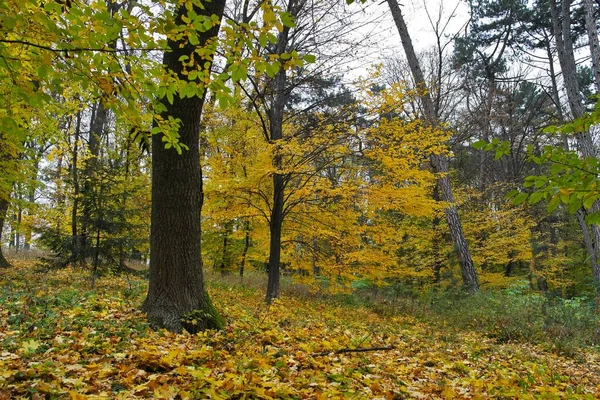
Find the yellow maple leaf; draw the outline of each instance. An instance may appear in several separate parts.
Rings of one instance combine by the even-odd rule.
[[[22,343],[21,350],[22,352],[29,353],[35,352],[40,346],[40,344],[36,341],[34,339],[30,339],[30,340],[25,341]]]

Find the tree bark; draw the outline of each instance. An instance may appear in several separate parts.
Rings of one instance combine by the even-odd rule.
[[[222,322],[211,302],[204,285],[201,254],[201,210],[203,202],[202,175],[200,163],[199,135],[202,109],[206,91],[203,95],[190,98],[181,98],[176,94],[171,105],[164,97],[162,101],[166,108],[163,118],[171,117],[179,120],[179,142],[190,149],[179,154],[173,149],[165,149],[161,135],[155,135],[152,139],[152,177],[151,248],[148,295],[142,307],[153,326],[164,328],[174,332],[181,332],[184,328],[191,333],[206,329],[222,327]],[[199,46],[194,46],[184,37],[177,40],[169,39],[168,46],[171,50],[164,53],[163,66],[182,80],[187,80],[187,76],[183,74],[182,56],[199,59],[196,49],[203,48],[218,35],[219,24],[205,32],[198,32]],[[199,15],[215,15],[221,20],[226,0],[214,0],[203,3],[204,9],[194,6],[193,10]],[[182,4],[177,11],[176,25],[184,25],[182,18],[188,12]],[[185,317],[193,312],[196,323],[186,322]],[[213,58],[205,56],[198,64],[204,65]]]
[[[232,232],[233,228],[233,222],[231,221],[226,222],[224,227],[223,244],[223,250],[221,258],[220,273],[222,277],[226,276],[231,274],[231,256],[229,246],[229,238]]]
[[[285,177],[282,173],[276,171],[273,175],[273,200],[269,222],[270,232],[270,243],[268,269],[268,277],[266,297],[266,302],[271,303],[273,299],[278,298],[279,294],[281,248],[281,237],[283,220]],[[286,88],[287,78],[285,69],[282,67],[275,77],[274,88],[274,97],[269,116],[270,137],[271,141],[274,145],[274,157],[273,162],[276,169],[279,170],[282,166],[282,158],[278,144],[283,138],[283,125],[284,109],[286,98]],[[280,55],[286,51],[288,44],[288,37],[290,28],[286,26],[279,34],[276,50],[276,53]],[[294,0],[289,0],[288,7],[288,12],[292,11]]]
[[[83,204],[80,241],[78,251],[79,261],[85,265],[87,257],[91,254],[89,234],[94,230],[92,226],[92,200],[95,183],[95,174],[98,168],[101,141],[108,118],[108,112],[101,99],[96,106],[91,118],[88,145],[89,157],[86,161],[84,172],[83,195]]]
[[[72,256],[71,264],[74,269],[80,259],[80,240],[78,236],[78,232],[77,217],[79,209],[80,193],[78,166],[79,145],[81,125],[81,112],[78,112],[76,124],[72,158],[72,166],[71,170],[73,183],[73,203],[71,212]]]
[[[2,252],[2,234],[4,226],[4,222],[7,215],[7,212],[9,207],[9,203],[8,199],[3,199],[5,198],[0,197],[0,268],[7,268],[11,266],[5,257]]]
[[[585,0],[583,1],[585,12],[586,29],[588,35],[590,51],[591,55],[592,67],[595,83],[596,91],[600,93],[600,44],[598,38],[598,33],[594,16],[595,11],[593,1],[591,0]]]
[[[580,92],[580,89],[576,73],[576,64],[571,36],[570,0],[562,0],[560,11],[559,9],[556,0],[551,0],[551,13],[552,23],[558,54],[559,62],[562,71],[564,84],[566,90],[572,117],[579,118],[584,115],[585,111]],[[590,249],[586,244],[587,253],[593,252],[590,256],[593,277],[596,290],[596,295],[600,297],[600,267],[598,264],[598,248],[600,244],[600,226],[593,224],[591,227],[593,245]],[[589,131],[576,133],[576,137],[578,149],[583,157],[597,157],[595,147]],[[592,212],[596,212],[600,211],[600,202],[596,201],[592,207]],[[585,235],[586,229],[582,226],[582,229]],[[581,221],[578,216],[579,221],[581,226]]]
[[[464,287],[469,292],[479,291],[479,286],[477,274],[474,265],[463,231],[462,226],[455,203],[450,180],[448,176],[449,167],[447,157],[443,155],[431,155],[431,161],[434,169],[440,176],[438,181],[441,197],[448,205],[445,212],[453,243],[458,256]],[[406,25],[397,0],[387,0],[404,48],[409,66],[421,100],[426,120],[433,125],[438,125],[438,117],[435,112],[434,105],[430,95]]]
[[[239,277],[243,279],[245,267],[247,255],[250,245],[250,219],[246,217],[245,226],[245,233],[244,246],[243,250],[240,264],[239,269]]]

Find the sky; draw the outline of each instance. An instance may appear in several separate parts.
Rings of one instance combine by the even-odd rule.
[[[370,66],[380,63],[390,57],[399,57],[404,58],[404,51],[401,45],[399,35],[388,6],[386,0],[367,0],[365,4],[355,3],[347,7],[348,11],[357,11],[353,18],[357,22],[366,23],[355,32],[358,41],[363,37],[370,38],[354,60],[347,67],[346,75],[349,80],[366,75]],[[468,18],[468,6],[463,0],[398,0],[416,51],[421,52],[429,49],[436,45],[436,36],[427,13],[435,23],[439,18],[442,26],[447,24],[444,34],[446,41],[452,35],[463,30]]]

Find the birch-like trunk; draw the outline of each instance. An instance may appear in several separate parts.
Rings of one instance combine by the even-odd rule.
[[[459,261],[464,287],[469,292],[479,291],[479,284],[477,275],[474,265],[462,227],[461,221],[456,207],[451,184],[448,174],[449,170],[449,164],[446,155],[431,155],[431,162],[434,168],[435,172],[439,174],[438,184],[442,200],[448,204],[445,213],[450,232]],[[397,0],[387,0],[404,48],[409,66],[421,100],[426,120],[433,125],[438,125],[438,118],[426,83],[407,28]]]

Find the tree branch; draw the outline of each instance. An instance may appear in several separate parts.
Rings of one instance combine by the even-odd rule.
[[[331,351],[327,351],[315,353],[312,353],[311,356],[322,356],[332,354],[337,354],[350,353],[359,352],[382,351],[387,351],[396,349],[396,346],[380,346],[382,347],[359,348],[350,349],[352,348],[345,348]]]

